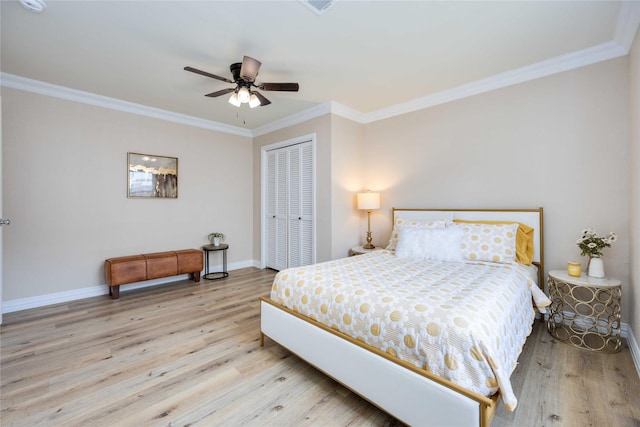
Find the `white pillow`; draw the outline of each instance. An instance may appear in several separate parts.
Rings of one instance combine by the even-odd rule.
[[[413,258],[442,261],[457,262],[463,261],[461,245],[464,235],[464,230],[456,227],[448,228],[400,228],[398,235],[398,240],[396,250],[396,255],[401,258]]]
[[[419,229],[430,228],[445,228],[445,220],[435,220],[426,222],[422,222],[418,221],[405,219],[401,218],[396,218],[393,230],[387,247],[385,248],[388,250],[395,250],[397,245],[399,235],[399,231],[404,228],[415,228]]]

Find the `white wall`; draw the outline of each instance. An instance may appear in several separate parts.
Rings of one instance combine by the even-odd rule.
[[[253,205],[252,194],[251,139],[11,89],[2,87],[4,212],[13,222],[4,232],[4,301],[104,285],[103,262],[108,257],[198,247],[206,242],[206,236],[213,231],[224,231],[230,244],[229,263],[252,260],[252,225]],[[178,157],[179,191],[178,199],[127,199],[127,155],[128,151]]]
[[[332,177],[332,248],[331,253],[333,259],[348,256],[349,248],[365,243],[365,233],[361,227],[361,219],[366,217],[366,213],[357,210],[355,199],[357,193],[366,189],[366,183],[363,179],[365,165],[363,164],[362,155],[365,149],[364,144],[364,126],[333,114],[332,119],[331,159]]]
[[[627,317],[635,338],[636,343],[640,343],[640,31],[638,31],[631,49],[629,70],[630,80],[630,89],[629,93],[630,107],[631,148],[630,153],[630,187],[629,198],[631,202],[630,211],[630,251],[631,269],[630,285],[627,293],[624,297],[629,301]],[[640,363],[639,359],[636,363]]]
[[[375,218],[374,234],[387,239],[391,228],[390,207],[490,208],[544,208],[545,269],[565,269],[568,260],[581,258],[575,242],[584,227],[592,227],[603,233],[615,230],[620,238],[605,254],[605,268],[608,275],[623,280],[623,294],[629,294],[629,160],[628,61],[626,57],[589,66],[366,125],[365,181],[383,192],[383,208]],[[623,317],[629,314],[629,298],[624,298]]]

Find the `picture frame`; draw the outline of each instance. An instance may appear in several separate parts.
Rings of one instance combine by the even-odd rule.
[[[165,156],[128,152],[127,155],[127,173],[128,177],[127,198],[169,198],[174,199],[178,197],[178,158]]]

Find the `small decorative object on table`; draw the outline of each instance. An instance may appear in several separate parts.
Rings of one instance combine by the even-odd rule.
[[[217,232],[213,232],[208,235],[208,238],[211,244],[215,246],[219,246],[221,242],[224,242],[226,237],[223,233]]]
[[[569,261],[568,264],[568,272],[569,276],[576,277],[580,277],[581,275],[581,263],[573,261]]]
[[[575,242],[581,250],[581,256],[589,255],[589,263],[587,268],[589,277],[604,278],[605,276],[603,262],[601,258],[603,249],[611,246],[611,244],[617,240],[617,236],[614,232],[610,232],[608,236],[604,237],[599,235],[595,229],[588,228],[582,231],[582,237]]]

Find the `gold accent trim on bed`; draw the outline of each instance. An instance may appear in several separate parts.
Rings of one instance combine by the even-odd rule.
[[[391,362],[401,366],[457,392],[488,407],[494,406],[499,396],[499,391],[490,397],[486,397],[480,394],[473,392],[450,381],[419,368],[407,362],[392,356],[380,350],[361,341],[355,339],[339,331],[292,310],[266,297],[260,297],[260,300],[286,312],[293,316],[322,329],[349,342],[376,354]],[[261,331],[260,345],[264,345],[264,335]]]

